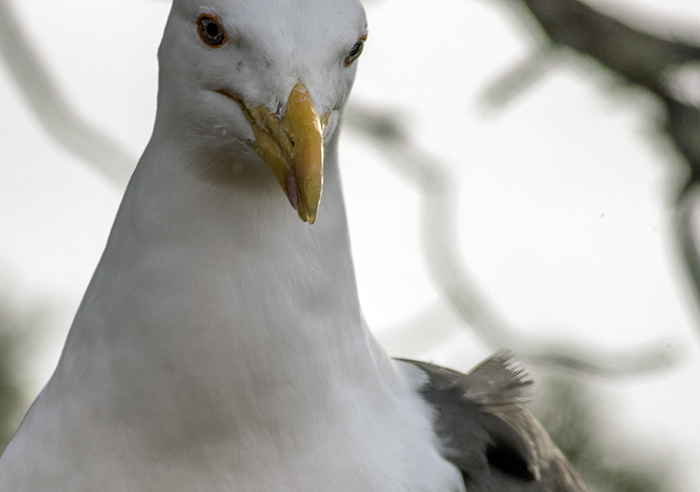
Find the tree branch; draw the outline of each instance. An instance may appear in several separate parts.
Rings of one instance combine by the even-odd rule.
[[[0,0],[0,58],[4,62],[29,106],[55,142],[93,166],[117,186],[124,189],[136,162],[122,147],[75,112],[68,101],[62,95],[45,67],[18,26],[23,25],[14,15],[8,0]]]
[[[607,352],[598,348],[582,348],[579,344],[566,346],[543,339],[537,339],[526,331],[509,326],[481,296],[477,287],[464,268],[453,235],[454,194],[446,168],[437,160],[412,143],[396,120],[390,116],[353,105],[346,112],[346,124],[373,142],[396,168],[420,190],[423,198],[422,221],[422,234],[429,270],[440,291],[464,322],[474,329],[483,341],[495,348],[508,348],[529,361],[539,365],[563,367],[585,373],[609,377],[623,377],[667,368],[677,360],[679,353],[669,345],[658,344],[650,348],[621,352]]]
[[[686,165],[685,181],[678,191],[678,200],[676,204],[676,227],[678,243],[698,301],[700,301],[700,254],[692,229],[692,198],[687,196],[700,179],[700,96],[693,102],[674,81],[674,77],[685,68],[700,70],[700,46],[673,39],[664,39],[659,36],[639,30],[601,13],[578,0],[510,0],[526,7],[554,46],[566,47],[598,62],[628,84],[647,90],[658,98],[665,108],[665,120],[661,129],[668,137]]]

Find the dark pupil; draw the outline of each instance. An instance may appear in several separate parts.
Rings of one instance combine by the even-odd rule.
[[[205,17],[201,19],[200,26],[201,31],[203,37],[210,45],[217,46],[222,44],[224,40],[224,34],[217,24],[213,19]]]
[[[361,43],[358,42],[352,47],[349,53],[349,54],[352,58],[353,56],[357,55],[361,48]]]

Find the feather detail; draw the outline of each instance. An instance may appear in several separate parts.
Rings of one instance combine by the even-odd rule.
[[[467,374],[460,378],[458,382],[465,390],[464,397],[490,408],[497,408],[502,407],[507,412],[510,407],[524,405],[531,401],[534,382],[526,371],[522,363],[512,352],[504,350],[498,352],[478,365]]]
[[[407,360],[403,360],[422,369],[429,378],[419,392],[434,408],[434,430],[439,440],[443,456],[462,471],[466,488],[470,492],[508,492],[512,491],[553,492],[587,492],[586,486],[540,425],[523,406],[531,400],[533,382],[517,357],[509,351],[500,351],[480,364],[469,373],[464,374],[432,364]]]

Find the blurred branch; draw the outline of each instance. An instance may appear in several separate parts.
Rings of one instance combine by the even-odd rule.
[[[584,55],[591,57],[632,84],[647,88],[657,94],[670,95],[663,76],[671,69],[696,60],[700,60],[700,47],[673,40],[667,40],[636,29],[601,13],[578,0],[509,0],[523,4],[528,9],[551,42],[556,47],[568,47]]]
[[[554,64],[559,53],[552,45],[543,45],[532,51],[528,57],[489,84],[482,97],[487,104],[495,109],[499,109],[531,87],[545,75]]]
[[[509,0],[526,7],[554,47],[567,47],[598,62],[630,85],[645,89],[658,98],[665,108],[665,121],[662,129],[685,162],[687,170],[686,180],[679,191],[676,206],[676,229],[682,256],[698,301],[700,302],[700,251],[693,233],[692,212],[693,200],[690,191],[700,180],[700,46],[671,39],[665,39],[637,29],[601,13],[578,0]]]
[[[698,191],[694,187],[682,196],[677,204],[675,216],[676,233],[679,241],[681,250],[686,266],[686,272],[693,287],[696,298],[696,302],[700,305],[700,249],[695,238],[693,231],[694,205],[697,198]]]
[[[686,103],[682,89],[674,81],[675,77],[683,67],[697,67],[700,60],[700,47],[676,40],[666,39],[636,29],[597,11],[578,0],[510,0],[526,7],[548,38],[554,49],[566,47],[595,60],[630,84],[647,90],[658,97],[667,109],[667,121],[664,129],[680,153],[688,163],[690,170],[687,187],[700,179],[700,111],[697,106]]]
[[[458,255],[453,230],[454,194],[447,171],[440,162],[412,143],[399,124],[397,118],[353,105],[346,112],[346,124],[372,141],[400,171],[421,191],[423,198],[422,223],[424,244],[429,270],[442,293],[464,321],[473,328],[482,339],[494,347],[511,349],[523,357],[537,364],[564,367],[578,371],[610,377],[627,376],[669,367],[679,355],[668,347],[656,347],[638,351],[606,353],[597,349],[557,345],[544,339],[535,339],[531,334],[523,335],[523,330],[512,329],[481,296],[475,284],[464,269]]]
[[[54,141],[72,153],[88,162],[119,187],[125,187],[136,161],[108,136],[83,119],[74,111],[58,89],[50,74],[18,27],[28,24],[19,21],[12,10],[8,0],[0,0],[0,57],[32,110]]]

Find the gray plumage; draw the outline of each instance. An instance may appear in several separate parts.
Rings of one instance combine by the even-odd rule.
[[[429,363],[405,360],[423,370],[427,376],[427,380],[419,391],[435,410],[434,430],[440,442],[443,456],[460,469],[468,492],[588,492],[586,486],[537,421],[527,411],[523,405],[530,399],[530,391],[533,383],[514,355],[502,350],[479,365],[467,375]]]

